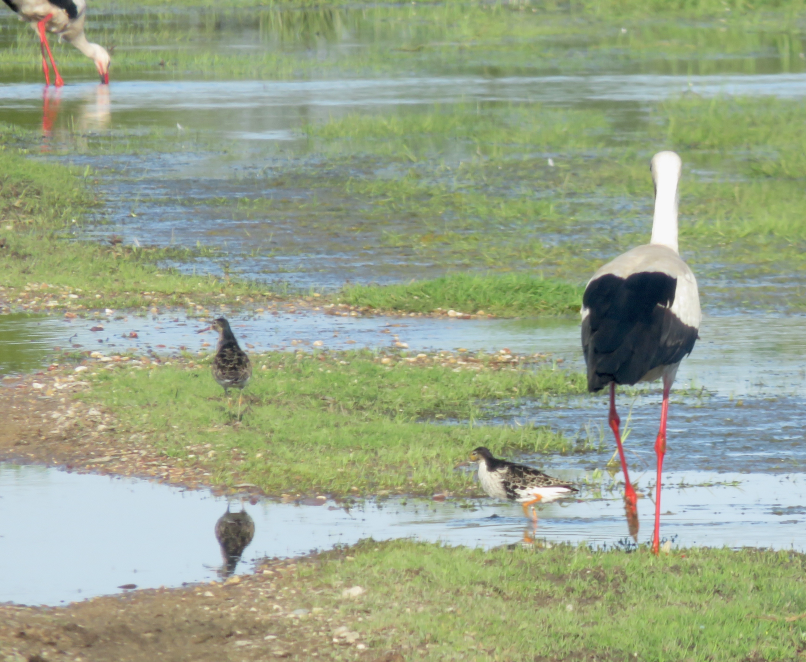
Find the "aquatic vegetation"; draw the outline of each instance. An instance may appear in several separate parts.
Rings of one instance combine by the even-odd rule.
[[[187,249],[123,246],[113,243],[105,245],[71,240],[71,235],[99,205],[92,193],[92,172],[26,158],[11,149],[0,149],[0,240],[2,244],[0,251],[0,298],[8,305],[36,299],[45,307],[86,308],[103,306],[130,307],[161,305],[187,305],[191,299],[219,302],[218,296],[226,291],[228,297],[266,298],[266,286],[229,282],[208,276],[186,276],[157,266],[163,260],[192,258],[194,252]]]
[[[544,359],[516,360],[509,356],[448,354],[409,356],[359,352],[275,353],[252,357],[256,372],[244,397],[245,407],[240,424],[236,424],[209,372],[208,358],[158,367],[134,367],[96,375],[92,391],[84,397],[110,410],[128,435],[136,434],[179,461],[204,464],[216,484],[254,483],[268,493],[319,493],[369,495],[385,492],[420,494],[446,490],[467,493],[475,490],[467,476],[453,468],[466,457],[467,450],[482,445],[512,453],[570,452],[581,449],[586,442],[570,439],[544,426],[483,425],[483,403],[539,399],[545,395],[574,394],[583,392],[583,375],[561,369]]]

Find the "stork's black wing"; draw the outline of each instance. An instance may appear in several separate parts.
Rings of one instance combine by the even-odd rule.
[[[596,392],[611,382],[619,384],[635,384],[654,368],[680,362],[692,349],[698,337],[697,329],[682,322],[670,309],[675,297],[677,279],[663,272],[640,272],[624,278],[611,274],[606,274],[590,282],[583,296],[583,306],[590,311],[582,326],[582,341],[588,372],[588,389]]]
[[[48,0],[51,4],[62,9],[66,12],[68,17],[72,20],[76,19],[79,15],[79,11],[78,8],[73,0]],[[10,0],[4,0],[8,4]]]

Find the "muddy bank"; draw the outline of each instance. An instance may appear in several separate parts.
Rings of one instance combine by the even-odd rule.
[[[264,563],[254,575],[172,590],[162,589],[138,591],[125,595],[92,599],[63,608],[40,608],[8,605],[0,607],[0,648],[5,660],[37,662],[55,659],[134,662],[151,662],[156,659],[201,661],[286,659],[399,660],[393,655],[385,657],[381,641],[370,651],[365,637],[355,632],[354,625],[360,616],[340,611],[343,602],[357,600],[342,596],[343,588],[316,586],[317,592],[332,593],[327,607],[311,607],[309,596],[299,590],[298,563],[316,564],[315,558]]]

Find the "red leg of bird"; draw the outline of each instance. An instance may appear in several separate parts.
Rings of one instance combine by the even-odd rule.
[[[46,83],[46,86],[50,87],[50,77],[46,54],[45,43],[46,45],[45,28],[44,20],[38,24],[38,28],[40,39],[40,43],[42,58],[42,65]]]
[[[664,378],[664,383],[663,398],[659,432],[656,440],[655,449],[657,456],[657,471],[656,488],[655,511],[655,519],[652,552],[657,555],[659,551],[660,518],[661,496],[661,478],[663,461],[666,450],[666,432],[668,409],[668,399],[671,386],[671,382]]]
[[[615,437],[625,482],[625,498],[634,509],[637,502],[637,497],[630,481],[619,428],[620,420],[616,410],[615,397],[616,384],[611,381],[610,388],[610,404],[609,423]]]
[[[52,14],[48,14],[43,20],[38,23],[38,28],[40,36],[40,40],[42,49],[43,67],[46,71],[45,75],[47,85],[50,85],[49,75],[46,68],[45,57],[45,53],[46,51],[55,75],[55,80],[54,84],[58,87],[65,85],[61,77],[56,66],[55,62],[46,37],[46,23],[52,18]]]
[[[637,496],[629,478],[626,460],[621,439],[620,430],[620,419],[617,413],[615,399],[616,384],[611,381],[610,388],[610,404],[609,423],[615,437],[625,483],[625,511],[630,535],[637,540],[639,528],[639,524],[637,512]]]

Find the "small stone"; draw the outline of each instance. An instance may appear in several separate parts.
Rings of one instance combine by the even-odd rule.
[[[359,586],[353,586],[353,587],[342,590],[342,598],[356,598],[360,596],[366,592],[365,589]]]
[[[323,341],[319,340],[313,342],[313,346],[317,346],[318,347],[323,345]]]
[[[407,349],[409,347],[408,344],[403,342],[398,341],[394,343],[397,348]]]
[[[214,595],[211,591],[207,591],[203,593],[204,598],[205,597],[214,597]]]
[[[43,384],[35,382],[31,385],[33,389],[37,389],[37,390],[46,388],[45,387],[44,384]]]
[[[571,604],[567,604],[565,608],[567,612],[572,612],[574,609],[573,605]]]
[[[239,640],[234,642],[234,646],[241,647],[249,645],[251,643],[247,640]]]
[[[455,317],[459,314],[455,310],[451,309],[447,313],[449,317]]]
[[[86,366],[77,366],[74,370],[74,372],[78,373],[83,372],[88,370],[88,367]]]
[[[352,631],[347,633],[344,638],[345,638],[346,642],[349,644],[355,643],[360,637],[359,633],[357,632]]]
[[[296,609],[291,613],[296,616],[301,616],[306,615],[311,612],[307,609],[303,608],[298,608],[300,609]]]

